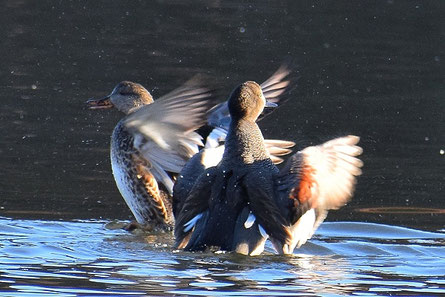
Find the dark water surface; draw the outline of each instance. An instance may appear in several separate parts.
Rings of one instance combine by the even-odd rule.
[[[51,294],[59,296],[168,294],[213,295],[298,295],[396,295],[445,293],[443,237],[445,222],[445,73],[443,65],[445,46],[444,1],[257,1],[253,2],[223,1],[194,2],[172,1],[4,1],[0,6],[0,130],[0,288],[1,295],[21,296]],[[235,85],[246,80],[264,81],[285,59],[293,60],[300,77],[294,97],[260,124],[265,136],[293,140],[301,147],[350,133],[362,136],[364,173],[359,179],[355,196],[348,206],[329,215],[327,224],[293,257],[263,256],[251,259],[229,255],[174,253],[168,248],[171,238],[141,238],[102,227],[111,219],[132,219],[114,184],[109,163],[109,136],[121,115],[116,111],[90,111],[83,106],[86,99],[108,94],[117,82],[125,79],[140,82],[157,97],[173,89],[197,73],[207,73],[228,94]],[[378,224],[342,223],[338,221],[351,221]],[[403,226],[424,231],[399,229]]]

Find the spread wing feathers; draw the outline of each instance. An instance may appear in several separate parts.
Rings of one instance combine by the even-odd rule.
[[[245,187],[247,192],[249,207],[258,222],[258,224],[262,226],[270,237],[284,243],[290,243],[292,236],[289,229],[289,225],[285,218],[282,215],[274,199],[273,194],[268,192],[264,187],[265,183],[256,176],[246,175],[246,183],[250,186]]]
[[[275,73],[260,85],[262,89],[264,95],[267,100],[276,103],[280,100],[279,96],[283,94],[287,89],[292,80],[289,79],[285,80],[291,74],[291,70],[289,69],[287,64],[283,64]]]
[[[294,142],[281,140],[267,139],[265,139],[264,142],[265,146],[269,153],[270,157],[274,164],[279,164],[283,162],[282,156],[286,155],[292,152],[290,148],[294,146],[295,144]]]
[[[130,131],[143,135],[146,140],[154,142],[162,149],[176,151],[178,155],[187,159],[197,150],[197,145],[202,145],[202,141],[196,133],[190,133],[206,122],[206,112],[214,103],[211,90],[199,86],[197,82],[188,82],[183,86],[162,97],[151,104],[142,107],[138,110],[127,117],[125,124]]]
[[[215,175],[211,169],[207,170],[201,175],[193,186],[183,204],[182,208],[178,210],[178,212],[175,223],[175,228],[174,232],[176,240],[175,248],[182,248],[186,246],[187,242],[186,238],[189,238],[189,233],[193,231],[193,227],[201,217],[200,215],[209,207],[208,201],[210,196]]]
[[[262,91],[266,99],[271,102],[278,103],[280,106],[284,101],[282,97],[296,87],[296,78],[290,76],[292,72],[287,64],[283,64],[274,74],[261,84]],[[230,118],[227,101],[225,101],[217,105],[210,110],[208,114],[208,123],[210,126],[223,128],[227,130],[230,124]],[[262,112],[264,113],[259,118],[259,120],[270,113],[274,109],[268,109]]]
[[[199,146],[203,146],[201,136],[193,131],[206,122],[206,111],[214,104],[211,90],[199,86],[197,81],[190,81],[181,87],[162,97],[151,104],[142,107],[138,110],[127,117],[124,122],[126,126],[134,135],[134,146],[147,160],[151,165],[153,174],[158,181],[164,184],[171,194],[172,192],[173,182],[166,172],[179,173],[187,160],[199,151]]]
[[[280,203],[282,208],[289,208],[285,212],[292,225],[293,241],[289,250],[293,251],[294,247],[305,243],[326,217],[328,210],[337,209],[345,204],[351,198],[356,181],[356,176],[361,174],[362,161],[357,158],[363,151],[358,145],[359,137],[350,135],[345,137],[337,138],[320,145],[308,147],[292,156],[280,172],[277,184],[277,190],[281,192]]]
[[[317,209],[323,209],[328,210],[333,209],[337,209],[345,204],[352,196],[357,176],[361,174],[362,161],[356,157],[362,153],[362,148],[356,145],[359,141],[359,137],[350,135],[345,137],[337,138],[327,142],[321,145],[309,147],[302,150],[304,166],[307,166],[313,169],[312,174],[312,179],[317,185],[318,190]]]
[[[291,98],[292,92],[297,86],[296,82],[298,78],[296,74],[292,72],[287,64],[283,64],[271,77],[261,84],[262,91],[267,101],[275,103],[281,105]],[[257,121],[259,121],[273,112],[277,108],[265,108],[259,117]]]

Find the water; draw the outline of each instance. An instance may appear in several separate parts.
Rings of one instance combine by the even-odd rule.
[[[410,293],[433,296],[445,292],[445,233],[435,233],[385,225],[353,222],[327,223],[322,226],[314,239],[291,256],[279,256],[271,254],[272,247],[268,244],[265,255],[258,257],[246,257],[232,254],[190,253],[172,251],[169,247],[173,240],[170,235],[130,235],[123,231],[106,229],[104,221],[60,222],[56,221],[16,220],[0,218],[1,259],[0,270],[0,292],[2,296],[21,296],[51,294],[59,296],[140,295],[214,295],[218,296],[263,295],[291,296],[342,295],[353,294],[371,296],[404,295]]]
[[[0,280],[2,295],[85,295],[164,294],[241,295],[245,294],[308,295],[437,295],[444,292],[443,249],[445,180],[444,169],[445,148],[444,59],[444,6],[442,1],[383,1],[379,2],[321,1],[216,1],[185,3],[181,1],[22,1],[4,1],[0,9],[0,65],[0,217]],[[103,112],[86,110],[84,103],[88,98],[107,95],[117,82],[126,79],[142,83],[157,97],[175,88],[197,72],[213,76],[225,95],[237,84],[246,80],[264,81],[285,59],[291,59],[300,77],[294,98],[260,123],[265,136],[293,140],[301,147],[349,133],[360,135],[363,148],[364,173],[359,179],[355,196],[347,206],[329,214],[328,221],[311,241],[290,258],[267,254],[261,257],[247,258],[226,254],[173,253],[169,248],[171,241],[169,236],[142,237],[103,227],[113,219],[127,220],[132,218],[114,184],[109,163],[109,136],[121,115],[115,111]]]

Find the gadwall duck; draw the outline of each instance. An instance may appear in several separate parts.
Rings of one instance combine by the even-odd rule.
[[[194,131],[200,127],[207,121],[207,111],[216,104],[210,90],[201,86],[197,80],[191,80],[181,87],[154,101],[150,93],[140,84],[128,81],[123,81],[116,85],[110,95],[100,99],[91,99],[87,101],[90,109],[99,109],[115,107],[126,115],[114,128],[111,138],[110,153],[112,170],[118,189],[132,212],[138,223],[149,229],[170,229],[174,221],[172,212],[171,197],[174,181],[174,177],[191,157],[199,151],[199,146],[203,145],[201,136]],[[143,123],[139,122],[140,117],[148,118]]]
[[[255,255],[262,253],[266,239],[270,238],[277,252],[283,254],[288,254],[308,240],[326,216],[328,210],[339,208],[351,198],[357,176],[361,173],[362,162],[356,158],[362,151],[357,145],[359,138],[355,136],[348,136],[335,139],[318,146],[308,147],[290,157],[281,170],[277,168],[271,159],[260,130],[255,121],[268,104],[260,86],[256,82],[248,81],[235,88],[227,102],[231,118],[222,159],[216,166],[200,170],[195,182],[183,184],[179,178],[174,187],[174,199],[181,202],[177,210],[175,227],[176,247],[188,250],[201,250],[214,246],[223,250],[235,251],[242,254]],[[179,176],[188,174],[191,168],[199,168],[193,163],[195,156],[185,166]]]

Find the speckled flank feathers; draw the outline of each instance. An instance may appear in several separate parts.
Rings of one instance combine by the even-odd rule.
[[[197,153],[202,142],[202,138],[194,131],[206,122],[206,113],[215,103],[210,90],[201,86],[198,80],[191,80],[181,87],[155,101],[147,90],[139,84],[127,81],[121,82],[115,87],[110,95],[98,100],[88,100],[91,109],[114,107],[128,115],[116,125],[111,138],[111,147],[110,151],[112,168],[116,183],[119,190],[138,223],[147,229],[171,229],[174,221],[171,196],[175,176],[182,168],[188,159]]]

